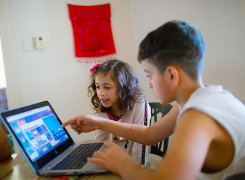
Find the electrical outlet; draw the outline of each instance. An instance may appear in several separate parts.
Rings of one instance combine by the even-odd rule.
[[[45,45],[43,36],[36,36],[32,39],[34,39],[35,49],[45,49]]]

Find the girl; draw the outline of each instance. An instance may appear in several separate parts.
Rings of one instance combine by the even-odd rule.
[[[90,79],[91,79],[91,83],[88,88],[88,96],[91,97],[91,103],[98,117],[108,118],[113,121],[123,122],[128,123],[136,124],[149,125],[151,114],[150,107],[144,97],[143,92],[140,86],[133,70],[127,63],[117,60],[111,60],[103,63],[95,65],[90,71],[92,72]],[[130,141],[129,140],[125,147],[127,153],[133,157],[138,163],[143,164],[146,168],[150,168],[149,151],[149,147],[141,144]],[[123,139],[107,132],[101,130],[97,130],[96,135],[94,139],[98,141],[113,140]]]

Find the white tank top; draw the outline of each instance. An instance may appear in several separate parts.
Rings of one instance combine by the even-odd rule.
[[[205,87],[197,89],[190,97],[184,106],[180,108],[180,112],[177,118],[177,123],[182,113],[191,108],[195,109],[208,115],[211,117],[224,127],[230,135],[234,143],[235,147],[235,153],[234,158],[230,165],[221,171],[220,172],[208,174],[204,173],[200,173],[197,179],[208,180],[222,180],[232,175],[240,173],[245,171],[245,105],[235,97],[228,91],[223,89],[223,87],[218,85],[209,85]]]

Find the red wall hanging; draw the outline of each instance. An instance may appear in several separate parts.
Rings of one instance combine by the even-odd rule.
[[[73,30],[75,49],[75,57],[98,57],[110,55],[116,53],[115,47],[112,34],[110,16],[111,18],[110,4],[97,5],[93,6],[84,6],[74,5],[68,4],[69,14],[71,21]]]

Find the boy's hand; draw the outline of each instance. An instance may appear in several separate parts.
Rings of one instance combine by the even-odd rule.
[[[120,171],[121,170],[124,168],[130,168],[130,166],[141,166],[136,162],[134,161],[132,157],[127,154],[124,150],[113,142],[111,141],[106,141],[103,145],[104,148],[106,148],[102,151],[98,151],[93,154],[93,158],[89,158],[87,159],[88,161],[89,162],[101,165],[105,167],[109,170],[116,174],[121,174]]]
[[[98,129],[96,120],[94,119],[96,118],[95,116],[87,115],[82,115],[78,116],[69,120],[62,124],[62,127],[64,127],[68,125],[70,125],[71,128],[75,130],[78,134],[81,134],[83,132],[90,132]]]

